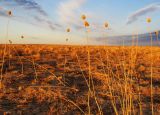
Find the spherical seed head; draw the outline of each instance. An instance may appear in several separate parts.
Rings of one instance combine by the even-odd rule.
[[[105,28],[108,28],[109,26],[110,25],[106,22],[104,25]]]
[[[12,15],[12,11],[8,11],[8,15],[11,16]]]
[[[89,27],[90,26],[88,22],[86,21],[85,20],[84,25],[85,27]]]
[[[71,30],[69,29],[71,28],[67,28],[66,32],[67,30],[68,34]]]
[[[151,21],[151,18],[147,18],[146,22],[147,20],[147,23],[151,23],[152,19]]]
[[[82,20],[85,20],[87,18],[85,17],[87,16],[83,15],[81,16]]]
[[[22,34],[21,38],[23,39],[24,37]]]
[[[9,43],[12,44],[12,42],[13,41],[9,40]]]

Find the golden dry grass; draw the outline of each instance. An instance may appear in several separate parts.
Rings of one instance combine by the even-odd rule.
[[[160,114],[160,62],[160,47],[153,47],[152,50],[153,54],[151,58],[150,53],[150,47],[103,47],[90,46],[90,73],[88,73],[88,60],[86,46],[73,46],[39,45],[10,45],[10,53],[8,52],[9,47],[6,49],[3,73],[3,79],[0,91],[0,114],[6,113],[19,114],[60,114],[72,115],[73,114],[79,115],[80,114],[105,114],[103,115],[112,114],[134,115],[141,114],[151,114],[151,91],[150,84],[151,86],[150,75],[150,61],[153,60],[153,97],[154,111],[155,115]],[[4,45],[0,45],[0,55],[2,59]],[[88,94],[89,96],[89,109],[88,106]],[[89,80],[91,76],[92,80]]]

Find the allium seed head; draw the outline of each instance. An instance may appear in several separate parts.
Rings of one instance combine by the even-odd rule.
[[[86,16],[84,14],[81,16],[82,20],[85,20],[86,18]]]
[[[12,11],[9,11],[7,12],[10,17],[12,15]]]
[[[12,44],[12,42],[13,41],[9,40],[9,43]]]
[[[22,34],[21,38],[23,39],[24,37]]]
[[[84,25],[85,27],[89,27],[90,26],[88,22],[86,21],[84,21]]]
[[[147,23],[151,23],[152,19],[151,21],[151,18],[147,18],[146,22],[147,20]]]
[[[66,32],[67,30],[68,34],[71,30],[69,29],[71,28],[67,28]]]
[[[109,27],[109,24],[106,22],[105,21],[104,27],[107,28]]]

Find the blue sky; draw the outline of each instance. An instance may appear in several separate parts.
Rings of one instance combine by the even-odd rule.
[[[91,44],[99,44],[99,42],[93,38],[99,38],[111,36],[128,35],[140,33],[145,33],[151,31],[160,30],[160,1],[158,0],[0,0],[0,37],[1,43],[5,43],[6,29],[8,19],[10,23],[9,26],[9,38],[15,43],[25,43],[58,44],[62,44],[66,43],[65,40],[67,37],[69,40],[69,44],[86,44],[85,35],[85,31],[83,27],[83,23],[80,17],[83,13],[87,16],[87,20],[90,24],[90,31],[89,35]],[[4,15],[8,10],[12,10],[14,16],[10,17]],[[102,27],[105,22],[109,22],[109,28],[110,29],[106,30]],[[145,22],[148,17],[152,18],[152,23],[148,24]],[[66,28],[71,28],[71,32],[66,34]],[[23,35],[26,37],[22,40],[19,36]]]

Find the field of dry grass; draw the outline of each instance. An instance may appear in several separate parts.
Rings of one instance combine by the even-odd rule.
[[[62,115],[79,115],[84,114],[103,115],[109,115],[113,114],[120,115],[150,115],[152,112],[156,115],[160,115],[160,48],[158,47],[136,47],[115,47],[89,46],[90,56],[88,59],[87,47],[83,46],[74,46],[42,45],[7,45],[7,47],[3,63],[4,45],[0,45],[0,63],[1,73],[2,81],[0,85],[0,114],[27,115],[35,114]],[[87,62],[89,58],[90,63]],[[152,110],[152,104],[153,106],[153,111]]]

